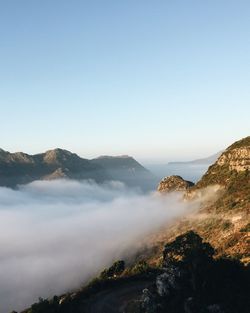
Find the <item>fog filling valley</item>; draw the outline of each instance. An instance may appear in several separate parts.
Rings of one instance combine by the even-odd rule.
[[[1,244],[0,257],[0,313],[23,309],[39,299],[37,297],[50,297],[78,287],[89,280],[114,261],[128,256],[128,251],[135,252],[144,237],[168,222],[190,210],[194,209],[197,204],[180,201],[180,195],[160,196],[156,194],[143,194],[135,190],[127,189],[121,182],[110,182],[99,186],[93,182],[80,182],[64,180],[55,181],[38,181],[22,186],[17,190],[0,187],[0,240]]]

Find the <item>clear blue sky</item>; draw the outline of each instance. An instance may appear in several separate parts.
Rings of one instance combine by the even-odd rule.
[[[94,157],[101,154],[130,154],[141,160],[155,161],[187,159],[211,154],[227,146],[232,142],[250,134],[250,2],[239,0],[182,1],[178,0],[123,0],[98,0],[1,0],[0,5],[0,147],[6,150],[34,153],[56,147],[66,148],[86,157]]]

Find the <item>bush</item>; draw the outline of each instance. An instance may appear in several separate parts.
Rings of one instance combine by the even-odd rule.
[[[119,276],[125,269],[125,262],[123,260],[119,260],[115,262],[114,262],[112,266],[110,268],[102,270],[104,271],[102,273],[101,271],[100,278],[103,279]]]

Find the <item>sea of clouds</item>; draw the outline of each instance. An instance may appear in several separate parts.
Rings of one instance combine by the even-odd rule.
[[[100,185],[90,181],[79,182],[66,180],[58,180],[54,181],[37,181],[20,187],[16,190],[0,187],[0,313],[23,309],[41,297],[49,297],[78,287],[100,272],[105,267],[111,265],[113,261],[128,256],[128,252],[133,253],[139,246],[144,237],[176,218],[196,208],[198,204],[181,201],[180,195],[176,194],[161,196],[155,193],[143,194],[136,190],[127,189],[121,182],[110,182]]]

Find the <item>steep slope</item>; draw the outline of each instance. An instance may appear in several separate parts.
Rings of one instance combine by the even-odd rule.
[[[98,165],[102,166],[113,179],[121,181],[130,186],[139,186],[146,190],[156,189],[155,188],[157,184],[157,179],[150,171],[145,168],[133,158],[125,155],[126,156],[102,156],[98,158],[91,160],[92,164]]]
[[[227,148],[218,159],[208,170],[198,183],[192,187],[187,192],[187,197],[191,198],[195,197],[202,192],[204,193],[207,187],[216,186],[216,195],[213,202],[203,204],[199,212],[186,217],[167,228],[149,239],[152,245],[152,249],[148,256],[152,263],[159,261],[162,249],[165,243],[173,239],[177,236],[190,230],[195,231],[216,248],[217,255],[229,255],[241,260],[243,263],[250,263],[250,247],[249,243],[250,221],[250,136],[236,142]],[[155,250],[159,251],[155,254]]]
[[[128,156],[119,156],[115,157],[109,156],[105,156],[90,160],[79,157],[78,155],[69,151],[57,148],[57,149],[46,151],[47,152],[34,155],[29,155],[21,152],[11,153],[0,149],[0,186],[15,187],[20,184],[25,184],[37,180],[49,180],[61,178],[67,178],[79,180],[88,179],[92,179],[99,183],[108,180],[118,180],[124,183],[130,187],[139,187],[145,190],[154,190],[157,184],[157,178],[133,158]]]
[[[137,298],[139,289],[143,289],[141,282],[133,279],[136,277],[121,277],[125,281],[120,281],[119,275],[114,275],[114,280],[109,277],[106,282],[99,278],[95,280],[81,290],[48,300],[43,300],[23,312],[28,313],[37,312],[37,308],[41,307],[43,313],[56,312],[86,312],[104,312],[116,312],[120,310],[124,312],[159,312],[156,310],[152,310],[152,301],[159,300],[155,294],[151,294],[152,288],[157,288],[160,293],[165,294],[167,302],[160,303],[160,312],[165,312],[165,308],[171,312],[231,312],[232,307],[241,309],[233,309],[232,312],[248,312],[247,275],[247,268],[232,258],[246,264],[250,264],[249,245],[250,219],[250,206],[249,189],[250,185],[249,174],[250,137],[247,137],[230,146],[212,166],[197,184],[193,186],[179,177],[173,177],[167,178],[163,185],[167,183],[167,191],[171,191],[175,187],[185,191],[186,199],[194,198],[207,189],[216,184],[217,193],[213,202],[204,203],[198,213],[187,216],[170,227],[166,224],[166,228],[146,239],[149,248],[138,252],[138,260],[144,259],[148,261],[150,265],[163,265],[163,273],[156,277],[156,282],[147,292],[143,290],[141,298]],[[122,282],[129,283],[129,288],[136,288],[136,295],[128,293]],[[139,271],[139,278],[146,274],[148,278],[152,278],[151,268],[147,266],[150,273]],[[132,301],[129,310],[125,309],[124,302]],[[200,307],[193,306],[195,297]],[[139,303],[144,304],[137,310]],[[223,306],[230,309],[224,311]],[[231,256],[225,260],[224,256]],[[231,204],[234,199],[236,204]],[[215,254],[216,260],[212,258]],[[180,281],[182,275],[184,280]]]
[[[33,155],[29,155],[21,152],[15,153],[10,153],[0,149],[0,186],[14,187],[19,184],[25,184],[34,180],[43,179],[69,178],[74,179],[93,179],[99,182],[110,179],[109,175],[105,171],[100,165],[91,163],[89,160],[82,158],[75,154],[63,149],[57,149],[53,150],[50,150],[44,153]]]
[[[250,136],[236,142],[225,150],[219,158],[208,170],[199,182],[195,185],[194,190],[200,189],[208,186],[217,184],[221,186],[224,191],[223,196],[216,202],[214,207],[221,212],[233,209],[249,209],[250,197]]]

